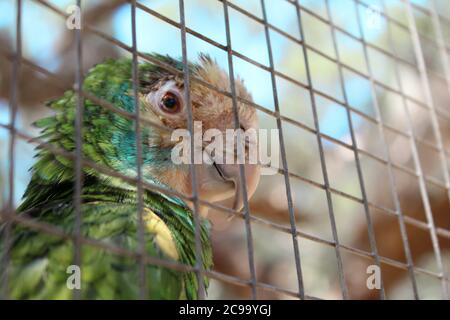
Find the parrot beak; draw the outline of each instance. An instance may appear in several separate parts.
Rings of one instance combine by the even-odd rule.
[[[244,201],[243,187],[246,186],[247,198],[251,198],[255,191],[259,182],[260,176],[260,166],[253,164],[243,164],[245,174],[245,178],[241,184],[240,179],[240,164],[226,164],[224,165],[216,165],[221,172],[224,179],[228,181],[232,181],[234,185],[234,195],[233,210],[240,211],[244,206]]]
[[[243,191],[239,176],[240,174],[240,164],[220,164],[214,163],[210,165],[204,164],[199,166],[197,171],[198,175],[199,194],[202,199],[212,202],[218,202],[226,200],[233,199],[232,209],[236,211],[242,210],[244,203]],[[260,179],[260,166],[253,164],[244,164],[245,178],[243,183],[246,187],[248,199],[254,194]]]
[[[261,169],[259,164],[249,163],[250,159],[254,159],[254,157],[250,157],[249,152],[253,152],[259,150],[249,147],[245,149],[245,155],[236,157],[235,153],[236,149],[230,153],[226,148],[222,151],[224,154],[225,163],[219,163],[215,161],[209,151],[204,150],[210,159],[209,164],[204,164],[200,170],[200,196],[205,196],[209,201],[216,202],[227,200],[225,205],[228,207],[232,206],[234,211],[241,211],[244,206],[246,200],[251,198],[255,192],[260,179]],[[246,141],[247,146],[253,143],[257,143],[257,140],[250,139]],[[227,164],[228,156],[233,155],[233,161]],[[244,164],[235,163],[239,159],[243,160]],[[244,168],[241,182],[241,165]],[[246,199],[244,197],[244,186],[246,189]],[[233,201],[232,205],[229,201]]]

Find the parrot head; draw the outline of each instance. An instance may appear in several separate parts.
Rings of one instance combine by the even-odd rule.
[[[181,141],[172,138],[173,130],[185,129],[188,133],[188,104],[186,100],[186,88],[182,75],[177,76],[169,73],[160,68],[147,70],[145,66],[140,68],[140,102],[142,106],[142,117],[169,129],[170,131],[150,125],[145,129],[147,133],[144,137],[143,176],[162,184],[176,191],[186,195],[193,195],[193,189],[190,165],[186,163],[181,164],[173,162],[172,155],[173,148]],[[240,165],[236,163],[219,163],[210,157],[210,161],[195,162],[198,195],[200,199],[211,202],[218,202],[230,199],[234,201],[233,209],[241,210],[244,202],[239,178],[240,170]],[[235,129],[233,102],[231,96],[227,96],[196,81],[190,81],[190,104],[193,120],[196,125],[201,124],[201,134],[207,130],[212,129],[226,137],[226,131]],[[230,92],[231,85],[228,74],[213,60],[207,56],[201,54],[199,63],[190,65],[192,75],[222,91]],[[256,112],[254,108],[238,101],[237,106],[239,117],[239,126],[241,130],[257,129],[258,125]],[[255,192],[260,176],[260,168],[258,164],[251,164],[245,161],[244,168],[248,198]],[[236,95],[251,102],[251,96],[239,78],[235,80]],[[236,151],[236,144],[227,145],[223,140],[223,154]],[[202,140],[198,147],[202,153],[208,155],[208,142]],[[167,57],[158,57],[180,69],[180,63]],[[248,159],[249,148],[246,144],[244,158]],[[201,206],[202,214],[207,212],[207,207]]]

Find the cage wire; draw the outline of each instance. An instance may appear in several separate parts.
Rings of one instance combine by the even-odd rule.
[[[147,298],[146,265],[157,265],[183,272],[195,271],[199,284],[199,299],[206,298],[203,286],[204,276],[223,282],[250,288],[250,298],[257,299],[259,290],[266,290],[299,299],[321,299],[305,291],[304,279],[309,276],[302,268],[300,239],[306,239],[331,248],[335,251],[341,299],[349,299],[348,276],[344,271],[343,252],[367,259],[379,267],[385,265],[407,272],[411,290],[415,300],[420,298],[417,282],[418,275],[425,275],[440,280],[442,298],[448,299],[450,278],[444,264],[439,237],[450,240],[450,230],[436,226],[428,189],[430,185],[443,189],[450,200],[450,179],[448,169],[449,150],[445,148],[439,119],[450,120],[448,111],[436,106],[430,76],[438,78],[450,92],[450,48],[444,39],[443,26],[450,28],[450,20],[439,13],[434,0],[426,7],[408,0],[400,0],[406,9],[407,24],[388,14],[386,0],[381,0],[380,17],[386,21],[387,49],[368,41],[365,36],[360,8],[373,9],[368,1],[353,0],[359,37],[334,22],[330,0],[324,0],[325,16],[313,11],[298,0],[275,0],[287,3],[295,13],[300,39],[269,22],[266,0],[260,0],[262,18],[231,1],[220,0],[225,27],[226,41],[224,45],[186,26],[185,1],[179,0],[179,22],[134,0],[127,1],[131,10],[132,46],[127,45],[87,23],[75,31],[75,49],[76,78],[74,86],[22,56],[22,28],[23,0],[16,0],[15,47],[13,54],[1,49],[1,55],[12,63],[9,124],[0,124],[9,133],[8,156],[9,161],[8,196],[1,217],[5,226],[2,240],[8,249],[11,244],[11,225],[16,224],[73,241],[75,246],[74,264],[81,265],[82,246],[93,246],[115,254],[134,258],[139,264],[140,299]],[[239,176],[244,202],[243,212],[236,212],[224,206],[202,200],[198,195],[195,165],[190,165],[193,195],[184,195],[144,181],[142,175],[142,162],[141,125],[160,126],[141,117],[138,106],[138,60],[151,62],[184,79],[189,131],[193,132],[193,118],[191,108],[190,83],[197,83],[232,99],[235,129],[239,129],[238,103],[243,103],[275,119],[279,137],[281,168],[275,168],[284,180],[289,226],[283,226],[267,219],[252,215],[247,192],[244,166],[240,165]],[[199,231],[199,206],[204,205],[226,214],[232,213],[244,221],[250,279],[246,279],[214,270],[205,270],[202,263],[200,233],[196,232],[196,266],[183,265],[177,262],[148,256],[144,245],[143,196],[145,190],[156,190],[193,202],[195,230]],[[41,145],[55,154],[72,160],[75,167],[75,183],[74,206],[76,215],[74,233],[66,233],[58,228],[15,213],[14,204],[15,176],[15,147],[18,139]],[[83,235],[81,231],[83,221],[82,207],[83,167],[89,167],[137,186],[138,200],[137,206],[139,247],[136,253]],[[19,101],[19,73],[25,66],[44,76],[45,80],[63,89],[73,86],[77,99],[75,126],[75,153],[64,151],[17,128],[17,113]],[[135,122],[137,154],[136,178],[130,177],[83,158],[82,153],[82,123],[85,99]],[[133,94],[135,98],[135,114],[124,111],[83,89],[83,37],[85,33],[92,34],[130,53],[133,61]],[[282,232],[291,236],[295,262],[296,290],[289,290],[276,285],[258,281],[252,232],[252,227],[256,222],[268,226],[274,232]],[[139,10],[180,30],[181,40],[183,72],[138,51],[136,37],[136,12]],[[325,191],[327,208],[332,234],[332,240],[305,233],[299,226],[294,207],[291,182],[297,179],[311,187]],[[224,91],[190,74],[188,68],[187,35],[197,38],[226,53],[231,91]],[[312,133],[317,141],[323,183],[319,183],[289,170],[283,126],[286,122]],[[344,244],[339,241],[333,198],[335,194],[363,206],[369,240],[369,251]],[[269,73],[274,102],[274,111],[239,96],[236,91],[234,61],[236,57]],[[240,13],[263,27],[269,64],[265,65],[234,49],[231,35],[230,10]],[[358,187],[361,193],[360,198],[331,185],[323,143],[334,143],[351,152],[356,165]],[[377,210],[398,220],[405,261],[400,261],[380,255],[376,242],[371,210]],[[299,119],[293,119],[281,114],[277,83],[279,79],[308,91],[313,115],[313,127],[306,125]],[[271,37],[274,33],[291,41],[301,47],[305,69],[306,83],[296,79],[276,69],[274,62]],[[385,207],[368,199],[365,177],[361,163],[361,155],[387,167],[389,189],[394,208]],[[344,142],[321,131],[317,102],[319,96],[344,108],[349,127],[350,143]],[[409,216],[403,212],[394,170],[418,179],[420,197],[425,211],[426,221]],[[315,87],[310,59],[311,52],[338,66],[339,83],[343,96],[341,100]],[[430,234],[437,273],[415,265],[406,226],[413,226]],[[352,106],[347,94],[345,74],[348,70],[369,82],[375,114],[370,115]],[[380,88],[399,96],[406,116],[406,132],[387,123],[383,119],[377,92]],[[357,131],[353,122],[356,115],[377,126],[383,148],[383,157],[365,150],[358,145]],[[303,18],[305,14],[331,27],[332,55],[315,47],[312,39],[305,39]],[[341,35],[345,35],[362,46],[367,74],[342,60],[337,38]],[[408,140],[412,155],[413,169],[392,161],[386,131],[394,132]],[[409,108],[410,102],[430,113],[432,129],[437,143],[420,138],[415,130]],[[443,182],[426,175],[418,150],[423,144],[437,152]],[[370,59],[369,49],[393,60],[394,84],[377,79],[373,72],[377,67]],[[418,72],[425,99],[421,101],[405,92],[405,85],[401,76],[401,65],[407,65]],[[413,47],[414,63],[398,55],[391,25],[408,33]],[[429,46],[437,51],[444,75],[438,74],[427,66],[423,50]],[[9,250],[5,250],[1,261],[2,279],[2,297],[8,298],[10,285],[8,276]],[[431,19],[435,37],[420,32],[415,16],[417,11]],[[32,0],[64,19],[68,17],[66,13],[46,0]],[[385,283],[382,282],[377,297],[385,300]],[[75,289],[73,299],[81,299],[80,291]],[[194,152],[194,140],[191,138],[191,157]],[[76,0],[77,5],[82,8],[82,0]],[[384,183],[380,182],[379,188],[384,188]]]

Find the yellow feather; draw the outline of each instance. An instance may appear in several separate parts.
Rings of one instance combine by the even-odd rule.
[[[148,232],[155,234],[155,240],[157,244],[163,252],[165,254],[174,260],[178,260],[179,258],[178,252],[176,247],[175,242],[169,229],[162,219],[149,209],[145,207],[144,211],[146,213],[143,218],[145,222],[146,226]]]

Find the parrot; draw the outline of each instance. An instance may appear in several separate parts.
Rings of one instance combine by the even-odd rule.
[[[194,201],[183,199],[175,194],[193,195],[192,171],[188,163],[173,163],[170,152],[177,142],[172,139],[170,130],[188,129],[188,107],[192,110],[192,120],[200,122],[205,129],[213,128],[223,132],[236,126],[232,99],[220,91],[230,92],[232,83],[227,72],[210,55],[200,54],[197,62],[188,62],[188,77],[202,80],[190,82],[189,91],[191,103],[187,103],[182,59],[155,53],[148,53],[149,60],[141,59],[136,66],[130,57],[109,58],[91,68],[83,78],[83,90],[128,113],[136,113],[135,106],[139,107],[140,117],[150,121],[141,123],[142,159],[142,181],[159,188],[144,188],[142,196],[143,210],[138,209],[138,191],[136,183],[103,173],[87,165],[82,167],[81,212],[81,236],[133,252],[139,251],[139,212],[142,212],[144,247],[147,256],[191,266],[196,266],[196,250],[194,210]],[[38,120],[34,123],[40,130],[39,140],[43,141],[36,148],[35,161],[30,170],[31,177],[16,214],[56,228],[68,234],[74,234],[76,221],[75,199],[75,160],[46,148],[46,144],[70,153],[76,151],[76,139],[77,91],[71,88],[46,104],[52,111],[50,116]],[[71,299],[74,293],[68,282],[76,248],[73,239],[33,229],[19,223],[12,223],[10,231],[9,262],[2,275],[8,277],[8,295],[14,299]],[[82,117],[82,155],[84,159],[132,178],[137,178],[137,153],[135,121],[83,96],[84,109]],[[101,247],[82,242],[79,272],[79,291],[81,299],[138,299],[142,285],[136,256],[121,255]],[[243,209],[242,184],[238,183],[239,165],[213,162],[195,163],[198,198],[214,203],[232,199],[234,210]],[[145,297],[154,300],[198,300],[199,282],[194,270],[182,271],[156,264],[145,263]],[[211,235],[212,226],[208,219],[208,207],[202,203],[198,206],[200,226],[201,258],[204,270],[211,270],[213,266]],[[237,101],[240,129],[258,128],[257,113],[251,105]],[[245,163],[245,182],[249,197],[255,192],[260,176],[260,165]],[[252,102],[252,97],[240,77],[234,77],[236,96]],[[133,87],[133,66],[137,68],[138,89],[136,102]],[[6,252],[3,235],[0,241],[0,255]],[[203,274],[205,293],[211,281]],[[164,64],[179,71],[175,74],[168,71]],[[4,222],[0,227],[1,234],[6,230]],[[209,83],[215,90],[201,83]],[[200,148],[207,150],[203,143]]]

